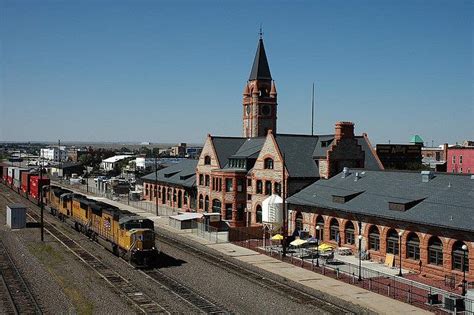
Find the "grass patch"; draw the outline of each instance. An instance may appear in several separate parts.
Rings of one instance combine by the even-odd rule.
[[[56,250],[49,244],[35,243],[28,245],[30,251],[34,256],[38,258],[65,294],[71,301],[79,315],[93,315],[94,306],[75,286],[76,283],[65,277],[64,274],[67,274],[67,268],[65,268],[66,261],[60,252]]]

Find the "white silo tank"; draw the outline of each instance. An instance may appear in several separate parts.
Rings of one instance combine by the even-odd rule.
[[[262,202],[262,220],[264,224],[271,224],[275,226],[280,226],[283,222],[283,200],[279,195],[273,194]]]

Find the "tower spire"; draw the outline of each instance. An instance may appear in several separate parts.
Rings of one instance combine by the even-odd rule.
[[[262,39],[263,37],[263,31],[262,24],[260,24],[259,33],[259,39]]]
[[[255,57],[251,72],[249,77],[249,81],[256,80],[272,80],[272,79],[265,50],[262,37],[263,33],[261,28],[259,34],[260,36]]]

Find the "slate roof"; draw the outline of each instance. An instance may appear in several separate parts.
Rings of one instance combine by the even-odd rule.
[[[260,37],[254,61],[249,78],[249,81],[260,79],[265,80],[270,80],[272,79],[267,59],[262,38]]]
[[[275,137],[282,154],[285,154],[285,161],[290,177],[319,177],[319,169],[315,162],[315,158],[320,157],[325,157],[327,151],[331,146],[335,135],[324,135],[318,136],[282,134],[277,134]],[[368,143],[363,136],[355,136],[355,138],[365,154],[365,162],[364,168],[370,170],[380,170],[380,167],[374,154]],[[327,146],[322,146],[324,142]]]
[[[157,175],[157,180],[160,182],[179,185],[186,187],[194,187],[196,180],[196,167],[199,160],[194,160],[188,159],[160,170],[158,170]],[[142,180],[149,182],[155,182],[155,171],[149,174],[142,177]]]
[[[242,145],[248,138],[236,137],[212,137],[212,141],[220,164],[220,168],[224,168],[230,156],[237,152]]]
[[[260,151],[266,139],[265,137],[259,137],[257,138],[249,138],[245,140],[245,141],[235,153],[230,157],[241,158],[257,158]]]
[[[327,180],[320,180],[288,198],[288,203],[292,205],[290,209],[297,205],[335,209],[354,214],[361,214],[414,223],[474,232],[474,181],[471,176],[442,173],[436,173],[430,181],[423,183],[421,174],[417,172],[410,172],[351,170],[351,174],[343,179],[341,173]],[[409,202],[421,199],[421,201],[405,211],[389,210],[388,202]],[[361,194],[342,204],[333,202],[333,195],[347,195],[351,193],[362,192]],[[360,173],[361,177],[358,181],[354,181],[356,171]]]

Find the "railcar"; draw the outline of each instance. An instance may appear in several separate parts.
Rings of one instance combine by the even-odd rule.
[[[157,259],[159,252],[156,247],[155,242],[154,223],[150,220],[132,213],[128,211],[120,209],[107,203],[87,198],[82,195],[69,192],[63,192],[55,188],[50,191],[56,190],[56,195],[60,195],[57,201],[54,191],[51,204],[56,207],[58,216],[63,220],[71,224],[74,228],[100,243],[116,255],[121,257],[138,267],[148,267],[153,266]]]

